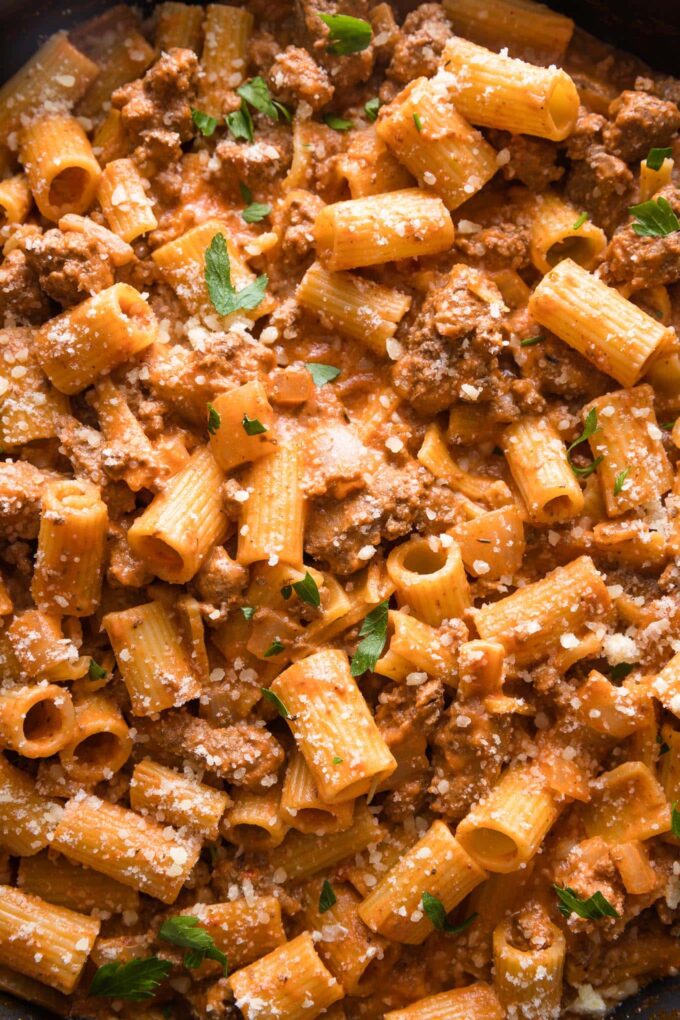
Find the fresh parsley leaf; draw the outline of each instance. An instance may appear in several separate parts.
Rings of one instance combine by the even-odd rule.
[[[268,431],[267,427],[257,418],[251,419],[248,417],[247,413],[244,413],[242,421],[242,426],[247,435],[252,436],[262,434]]]
[[[650,169],[656,171],[660,170],[665,159],[671,157],[672,153],[672,149],[669,147],[665,147],[661,148],[651,148],[646,158],[646,166]]]
[[[630,468],[628,467],[618,473],[615,479],[613,490],[614,496],[618,496],[621,492],[624,484],[630,472]]]
[[[255,608],[250,606],[242,606],[241,611],[243,615],[246,620],[251,620],[255,612]]]
[[[335,366],[319,363],[305,363],[305,366],[312,376],[315,386],[319,388],[332,381],[340,375],[341,370]]]
[[[239,189],[243,199],[246,205],[250,205],[253,201],[253,196],[252,192],[248,186],[243,182],[239,182]]]
[[[281,115],[287,121],[291,120],[290,111],[281,103],[272,98],[267,84],[261,77],[257,76],[236,89],[237,94],[251,107],[274,121],[278,121]]]
[[[347,55],[363,51],[369,46],[372,38],[372,29],[370,24],[365,20],[342,14],[325,14],[317,12],[329,30],[327,51],[334,55]]]
[[[160,938],[182,948],[190,950],[184,957],[184,963],[186,967],[192,969],[201,965],[206,958],[217,961],[223,968],[226,977],[227,971],[227,957],[215,944],[211,935],[200,924],[198,917],[190,915],[176,915],[163,922],[159,931]]]
[[[210,137],[214,132],[218,123],[217,119],[201,111],[192,108],[191,113],[192,121],[204,137]]]
[[[268,648],[264,653],[264,657],[272,657],[277,655],[281,653],[284,649],[282,642],[276,637]]]
[[[258,277],[255,281],[236,291],[232,284],[230,262],[226,240],[223,234],[218,233],[213,238],[205,254],[205,280],[211,301],[219,315],[228,315],[240,309],[248,310],[256,308],[262,302],[269,278],[265,275]]]
[[[574,473],[579,476],[585,478],[589,477],[595,470],[605,457],[599,456],[586,467],[582,468],[574,464],[571,458],[571,451],[580,444],[586,441],[600,430],[597,419],[597,410],[593,407],[587,415],[583,431],[579,437],[571,443],[567,449],[567,458]]]
[[[172,971],[172,962],[153,957],[132,960],[126,963],[114,962],[108,963],[98,968],[91,983],[88,994],[92,996],[113,998],[134,1001],[142,1001],[153,996],[159,985]]]
[[[277,710],[279,715],[285,719],[291,718],[289,712],[284,704],[275,692],[267,688],[261,688],[261,691],[264,697],[272,703]]]
[[[619,917],[620,915],[599,890],[587,899],[580,898],[572,888],[555,885],[553,886],[558,898],[558,907],[563,916],[569,918],[573,912],[582,918],[594,920],[604,917]]]
[[[255,223],[260,222],[272,212],[270,204],[253,202],[244,209],[241,215],[244,221],[248,223]]]
[[[336,755],[333,758],[331,763],[335,765],[343,763],[343,758],[340,758],[342,757]]]
[[[672,834],[678,838],[680,838],[680,811],[677,810],[677,802],[672,804],[671,817],[671,828]]]
[[[478,915],[475,913],[466,919],[459,925],[452,925],[447,921],[446,912],[443,904],[439,898],[428,892],[424,892],[421,901],[424,912],[432,923],[436,930],[452,934],[458,934],[471,925]]]
[[[530,347],[536,345],[541,342],[545,338],[539,334],[534,336],[524,339],[520,341],[520,347]]]
[[[281,595],[286,599],[290,598],[294,590],[302,602],[315,607],[319,607],[321,603],[319,590],[315,580],[307,570],[303,579],[281,587]]]
[[[415,111],[413,114],[413,120],[416,128],[419,133],[422,131],[422,121],[419,114]]]
[[[233,111],[226,116],[226,123],[233,136],[237,140],[244,140],[252,143],[254,138],[254,127],[251,114],[246,103],[242,102],[241,107],[237,110]]]
[[[207,427],[209,435],[215,435],[219,429],[221,424],[221,418],[219,414],[212,404],[208,402],[207,406],[208,412],[208,422]]]
[[[95,680],[103,679],[108,675],[106,670],[102,667],[93,659],[91,659],[88,669],[88,674],[90,679]]]
[[[624,679],[634,669],[634,665],[626,662],[622,662],[613,666],[610,672],[610,674],[612,681],[618,681]]]
[[[351,676],[360,676],[368,670],[373,670],[384,648],[387,639],[388,605],[389,600],[385,599],[374,608],[364,619],[359,634],[363,639],[358,646],[351,663]]]
[[[651,199],[643,203],[629,207],[629,211],[634,217],[633,230],[638,236],[657,237],[663,237],[680,230],[680,221],[665,197],[660,196],[657,200]]]
[[[571,229],[575,231],[580,229],[589,218],[589,214],[584,211],[579,216],[572,226]]]
[[[354,126],[352,121],[346,120],[331,113],[324,115],[323,119],[327,126],[339,132],[344,132],[349,130]]]
[[[370,122],[375,122],[377,118],[381,103],[379,97],[373,97],[364,104],[364,109],[367,117]]]
[[[666,422],[662,423],[661,428],[665,430],[666,431],[672,431],[674,427],[676,422],[674,421],[668,421],[670,422]]]
[[[333,906],[337,903],[337,898],[329,881],[326,879],[323,883],[319,900],[319,913],[322,914],[328,911]]]

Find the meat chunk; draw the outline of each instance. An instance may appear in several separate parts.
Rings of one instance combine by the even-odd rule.
[[[216,546],[200,569],[194,580],[194,584],[201,599],[206,602],[216,607],[233,603],[247,585],[249,578],[248,570],[233,560],[222,546]]]
[[[602,146],[593,145],[588,150],[584,158],[573,163],[567,178],[566,194],[568,198],[576,208],[587,211],[593,221],[611,235],[627,214],[627,208],[632,201],[633,189],[633,176],[630,170],[620,158],[607,152]]]
[[[573,160],[584,159],[592,147],[602,145],[604,128],[607,123],[606,118],[596,113],[590,112],[585,106],[580,106],[574,130],[567,140],[566,149],[568,157]]]
[[[268,266],[269,276],[277,281],[277,288],[295,281],[299,280],[312,261],[315,253],[314,226],[317,214],[323,207],[323,201],[311,192],[303,189],[296,189],[287,195],[285,199],[274,212],[273,226],[281,240],[279,246],[271,252],[271,262]]]
[[[329,30],[318,14],[341,14],[369,21],[369,0],[343,0],[342,4],[334,0],[297,0],[296,7],[299,14],[300,41],[313,53],[315,58],[328,72],[329,78],[338,93],[344,93],[358,83],[367,81],[373,71],[374,57],[374,46],[372,41],[362,52],[345,55],[335,55],[330,52],[329,39]]]
[[[563,176],[564,169],[556,164],[558,149],[555,143],[542,139],[521,135],[510,135],[506,132],[493,131],[489,133],[489,139],[494,147],[501,152],[506,151],[510,158],[501,166],[504,178],[511,181],[519,181],[533,191],[543,191]]]
[[[168,52],[163,54],[143,77],[117,89],[111,97],[112,106],[121,111],[122,124],[135,148],[133,156],[148,173],[181,158],[181,144],[194,136],[191,108],[195,103],[196,79],[199,59],[190,49],[173,48]]]
[[[451,24],[440,3],[424,3],[407,15],[401,28],[392,59],[387,71],[387,76],[405,85],[419,76],[433,76],[437,70],[442,52],[447,41],[453,34]]]
[[[387,744],[392,748],[412,743],[420,736],[428,737],[432,734],[440,718],[444,705],[443,685],[440,679],[428,678],[421,684],[410,686],[404,683],[396,683],[379,695],[375,718],[377,724]]]
[[[290,103],[296,106],[301,102],[305,102],[314,110],[320,109],[332,100],[335,90],[326,70],[318,65],[308,51],[295,46],[290,46],[276,55],[267,75],[267,79],[272,92],[284,103]]]
[[[568,855],[558,866],[555,873],[555,880],[557,884],[571,888],[584,900],[598,892],[604,896],[620,915],[624,906],[625,891],[607,845],[599,836],[575,844]],[[569,918],[568,925],[573,931],[595,930],[592,921],[585,921],[573,913]]]
[[[263,779],[277,773],[284,759],[283,749],[265,727],[241,722],[225,727],[213,727],[206,721],[183,712],[171,710],[161,714],[158,720],[139,718],[134,721],[140,736],[149,738],[144,742],[144,749],[169,760],[186,760],[235,785],[250,788],[257,788]]]
[[[238,142],[230,138],[226,138],[217,143],[215,152],[219,165],[215,173],[216,177],[229,187],[237,189],[240,181],[256,193],[287,173],[292,159],[292,143],[290,131],[284,128],[269,125],[266,138],[257,138],[251,143]]]
[[[394,386],[421,414],[434,414],[446,409],[456,400],[491,400],[494,396],[494,373],[498,368],[498,356],[502,347],[502,337],[498,322],[504,308],[501,293],[480,271],[463,265],[456,265],[444,283],[429,293],[405,343],[408,351],[398,361],[393,371]]]
[[[364,472],[370,469],[370,453],[361,441],[353,428],[340,422],[332,422],[320,426],[311,434],[306,451],[303,485],[308,497],[319,497],[328,493],[335,498],[341,499],[353,491],[365,487]]]
[[[527,227],[514,221],[506,220],[492,225],[470,234],[458,232],[455,239],[455,248],[468,260],[488,269],[495,270],[510,268],[518,272],[529,267],[530,263],[529,247],[530,243],[529,232]]]
[[[56,228],[25,240],[24,249],[28,263],[37,275],[41,287],[49,297],[66,307],[76,304],[114,283],[114,278],[108,251],[93,235],[71,231],[65,233]]]
[[[627,162],[639,160],[646,156],[651,147],[668,146],[672,137],[680,127],[680,110],[676,104],[643,92],[625,91],[610,105],[609,114],[614,120],[603,129],[604,143],[607,150]]]
[[[42,490],[47,481],[63,477],[54,472],[41,470],[28,462],[22,461],[1,461],[0,466],[0,530],[4,539],[35,539],[38,534]]]
[[[680,232],[675,232],[659,237],[638,236],[630,225],[615,233],[604,253],[602,269],[603,278],[608,282],[614,284],[628,283],[636,290],[643,287],[680,282]],[[667,186],[658,193],[667,200],[676,214],[680,216],[680,190],[672,186]]]
[[[419,510],[424,492],[424,470],[412,462],[401,468],[382,461],[367,479],[366,488],[341,501],[333,497],[324,497],[313,502],[310,508],[305,535],[305,550],[312,558],[326,562],[331,570],[342,575],[350,574],[364,566],[381,540],[392,541],[408,533]]]
[[[20,323],[41,324],[50,314],[50,304],[46,295],[41,291],[37,275],[29,264],[23,251],[17,248],[8,254],[0,266],[0,324],[12,325],[16,322]]]

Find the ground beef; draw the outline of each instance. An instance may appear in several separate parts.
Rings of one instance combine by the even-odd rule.
[[[412,686],[402,683],[395,683],[388,689],[383,690],[379,696],[375,716],[376,722],[387,744],[393,749],[415,741],[420,736],[429,737],[434,731],[444,707],[444,698],[442,681],[435,678],[428,678],[424,683]]]
[[[248,583],[249,577],[248,569],[239,564],[231,558],[222,546],[215,546],[195,577],[193,583],[200,599],[216,607],[226,604],[233,604],[235,600],[242,592]]]
[[[491,143],[498,151],[507,151],[509,159],[502,167],[502,173],[506,180],[519,181],[533,191],[542,192],[562,177],[565,169],[556,164],[558,148],[555,143],[542,139],[521,135],[511,135],[503,131],[490,131],[488,135]]]
[[[497,358],[503,344],[498,320],[504,306],[500,292],[482,273],[467,266],[457,264],[442,285],[431,290],[403,342],[407,350],[394,366],[393,377],[395,388],[419,413],[434,414],[446,409],[456,400],[471,401],[492,399],[494,395],[494,374],[498,368]]]
[[[635,81],[635,90],[642,91],[654,95],[660,98],[671,102],[680,105],[680,79],[671,77],[667,77],[653,73],[651,77],[646,75],[637,77]]]
[[[34,237],[27,238],[24,249],[28,263],[37,275],[41,287],[49,297],[66,307],[79,303],[91,295],[113,285],[114,279],[110,257],[105,247],[92,235],[72,231],[64,232],[55,228]]]
[[[457,232],[454,243],[455,248],[469,261],[494,270],[509,268],[519,272],[530,267],[530,257],[529,250],[530,240],[528,227],[508,219],[470,234]]]
[[[17,248],[8,254],[0,266],[0,324],[12,325],[16,322],[22,323],[41,324],[50,314],[50,303],[46,295],[41,290],[37,275],[29,264],[23,251]]]
[[[329,52],[328,38],[329,30],[318,14],[341,14],[369,21],[369,0],[343,0],[342,4],[333,0],[296,0],[296,10],[298,16],[299,42],[302,47],[306,44],[316,60],[327,72],[330,80],[338,94],[343,94],[358,83],[367,81],[372,73],[374,62],[374,47],[372,42],[361,52],[345,55],[334,55]]]
[[[274,281],[276,291],[300,279],[315,257],[314,223],[317,215],[324,205],[323,201],[311,192],[303,189],[296,189],[288,194],[285,201],[278,206],[273,215],[272,226],[280,239],[280,244],[272,251],[268,269],[270,280]]]
[[[263,188],[286,174],[290,166],[292,158],[292,141],[290,131],[282,126],[271,125],[269,121],[265,138],[255,136],[255,140],[251,143],[238,142],[229,137],[223,139],[216,145],[215,152],[219,166],[213,173],[217,179],[231,189],[238,189],[239,183],[243,183],[256,194]]]
[[[259,75],[264,78],[272,66],[276,57],[281,51],[281,46],[274,36],[264,30],[255,29],[248,43],[249,64],[253,66]]]
[[[594,145],[589,148],[584,158],[573,162],[567,178],[566,193],[569,200],[577,209],[587,211],[593,221],[610,235],[627,215],[627,209],[633,199],[633,187],[634,179],[630,170],[620,158],[607,152],[602,146]]]
[[[335,91],[326,70],[318,65],[307,51],[295,46],[288,46],[284,51],[278,52],[267,74],[267,80],[271,90],[280,101],[296,106],[301,102],[305,102],[314,110],[319,110],[332,99]]]
[[[0,466],[0,529],[3,539],[35,539],[39,532],[41,492],[47,481],[63,477],[55,472],[41,470],[26,461],[1,461]]]
[[[305,550],[313,559],[325,562],[331,571],[344,575],[352,573],[366,565],[367,560],[358,554],[364,550],[369,553],[383,540],[392,541],[410,532],[423,500],[425,477],[424,469],[411,462],[401,468],[382,461],[380,465],[367,479],[366,488],[340,501],[332,497],[326,497],[313,501],[310,506],[305,534]]]
[[[135,149],[134,157],[148,173],[181,158],[181,144],[192,138],[195,132],[190,109],[195,106],[196,76],[199,58],[190,49],[174,48],[162,55],[143,77],[116,90],[111,97],[112,107],[120,110],[123,126]]]
[[[556,396],[571,400],[588,401],[608,391],[611,385],[610,378],[598,370],[581,355],[543,327],[538,326],[524,308],[513,317],[513,336],[526,339],[538,335],[543,338],[540,343],[525,347],[517,346],[514,352],[514,358],[524,377],[534,382],[542,395]]]
[[[607,150],[627,162],[639,160],[646,156],[650,148],[668,146],[672,137],[680,127],[680,111],[676,104],[642,92],[625,91],[610,105],[609,114],[613,119],[604,129],[604,143]]]
[[[451,24],[440,3],[424,3],[407,15],[401,28],[390,65],[387,70],[387,75],[396,81],[405,84],[421,76],[431,76],[436,73],[445,44],[453,35]]]
[[[677,231],[661,237],[638,236],[630,225],[614,234],[605,252],[601,273],[606,281],[615,285],[623,283],[629,284],[636,290],[643,287],[674,283],[680,281],[680,232]],[[668,201],[676,214],[680,214],[680,190],[672,186],[667,186],[660,191],[657,197],[662,196]]]
[[[596,113],[591,113],[585,106],[580,106],[575,126],[566,143],[566,151],[569,158],[573,160],[584,159],[592,147],[602,145],[604,129],[607,123],[606,118]]]
[[[601,837],[597,836],[575,844],[564,860],[559,863],[555,871],[555,882],[561,886],[566,886],[575,891],[580,898],[587,899],[599,891],[618,912],[622,913],[625,897],[625,891],[608,846]],[[584,920],[572,914],[568,922],[570,928],[574,931],[595,931],[594,922]]]

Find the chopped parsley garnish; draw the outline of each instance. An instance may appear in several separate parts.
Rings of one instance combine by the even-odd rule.
[[[287,121],[291,120],[290,111],[281,103],[272,98],[267,84],[261,77],[257,76],[236,89],[237,94],[251,107],[274,121],[278,121],[280,116]]]
[[[443,904],[439,898],[428,892],[424,892],[421,899],[422,906],[424,911],[436,930],[451,934],[457,934],[463,931],[472,924],[478,915],[474,913],[458,925],[451,924],[447,921],[446,912]]]
[[[108,675],[106,670],[102,667],[93,659],[91,659],[88,669],[88,674],[90,679],[95,680],[103,679]]]
[[[567,449],[567,457],[573,472],[578,476],[585,478],[589,477],[593,473],[605,457],[599,456],[586,467],[582,468],[574,464],[571,458],[571,451],[576,447],[587,440],[595,434],[600,431],[597,420],[597,412],[594,407],[587,414],[583,431],[579,437],[571,443]]]
[[[613,490],[614,496],[618,496],[622,490],[625,482],[630,472],[630,468],[628,467],[618,473],[615,479]]]
[[[315,386],[319,388],[332,381],[340,375],[341,370],[335,366],[319,363],[305,363],[305,366],[312,376]]]
[[[275,692],[267,688],[261,688],[261,691],[264,697],[271,702],[277,710],[279,715],[285,719],[291,718],[289,712],[284,704]]]
[[[246,103],[242,102],[240,108],[228,114],[225,119],[227,125],[233,136],[237,140],[244,140],[252,143],[254,138],[254,127],[251,114]]]
[[[339,132],[344,132],[349,130],[354,126],[352,121],[347,120],[330,113],[324,115],[323,119],[327,126]]]
[[[213,238],[205,254],[205,279],[211,302],[220,315],[228,315],[240,309],[249,310],[256,308],[261,302],[264,296],[269,279],[265,273],[251,283],[237,291],[232,284],[230,261],[226,240],[223,234],[218,233]]]
[[[255,612],[255,608],[251,606],[242,606],[241,611],[243,615],[246,620],[251,620]]]
[[[587,899],[580,898],[572,888],[555,885],[553,887],[559,900],[558,907],[563,916],[569,918],[573,912],[582,918],[594,920],[606,917],[619,917],[619,914],[602,893],[598,890]]]
[[[264,653],[264,658],[275,656],[279,654],[284,650],[284,646],[282,642],[276,637],[268,648]]]
[[[331,763],[335,765],[343,763],[343,758],[340,758],[342,757],[336,755],[333,758]]]
[[[416,128],[419,133],[422,131],[422,121],[419,114],[415,111],[413,114],[413,120]]]
[[[624,679],[634,669],[634,665],[626,662],[622,662],[613,666],[610,673],[612,681],[618,681]]]
[[[199,110],[191,108],[191,113],[192,121],[204,137],[210,137],[214,132],[218,123],[217,119]]]
[[[241,215],[244,221],[248,223],[255,223],[260,222],[268,216],[272,212],[270,204],[253,202],[244,209]]]
[[[374,608],[365,618],[360,629],[359,636],[363,639],[359,644],[351,662],[351,675],[357,677],[369,670],[373,670],[384,648],[387,639],[388,607],[389,600],[385,599]]]
[[[661,196],[657,199],[651,199],[643,203],[628,208],[634,218],[633,230],[638,236],[657,237],[663,237],[680,230],[680,221],[667,200]]]
[[[520,341],[520,347],[530,347],[536,345],[541,342],[545,338],[539,334],[534,336],[524,339]]]
[[[365,20],[342,14],[325,14],[317,12],[329,30],[327,51],[334,55],[347,55],[363,51],[369,46],[372,38],[372,29],[370,24]]]
[[[671,811],[671,829],[672,833],[675,837],[680,838],[680,812],[677,808],[677,803],[673,803]]]
[[[247,435],[252,436],[262,434],[268,431],[267,427],[257,418],[250,419],[246,413],[244,413],[242,421],[242,426]]]
[[[329,881],[326,879],[323,883],[319,900],[319,913],[323,914],[336,904],[337,898]]]
[[[661,148],[651,148],[646,158],[646,166],[650,169],[656,171],[660,170],[666,158],[672,157],[672,149],[669,147],[663,147]]]
[[[168,977],[172,969],[172,962],[154,957],[132,960],[126,963],[116,962],[107,963],[98,968],[91,983],[88,994],[92,996],[113,998],[134,1001],[142,1001],[152,997],[163,980]]]
[[[159,938],[188,950],[184,957],[184,965],[190,969],[198,967],[207,959],[216,960],[223,968],[226,977],[227,972],[227,956],[217,948],[211,935],[200,924],[198,917],[191,915],[177,915],[164,921],[159,931]]]
[[[379,97],[374,97],[366,102],[364,105],[364,109],[367,117],[370,122],[375,122],[381,105]]]
[[[676,423],[675,421],[671,421],[662,423],[661,428],[666,431],[672,431]]]
[[[580,229],[589,218],[589,214],[584,211],[579,216],[572,226],[571,229],[575,231]]]
[[[207,406],[208,412],[208,422],[207,427],[209,435],[215,435],[219,429],[221,424],[221,418],[219,414],[212,404],[208,402]]]
[[[291,597],[293,591],[295,591],[301,601],[314,607],[319,607],[321,602],[319,590],[315,580],[307,570],[303,579],[281,587],[281,595],[286,599]]]

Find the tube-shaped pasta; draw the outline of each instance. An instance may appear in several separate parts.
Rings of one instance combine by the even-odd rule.
[[[291,827],[303,833],[313,833],[319,835],[342,831],[351,827],[355,804],[353,800],[339,804],[329,805],[321,799],[312,775],[302,754],[296,751],[290,757],[281,794],[280,810],[281,818]]]
[[[138,910],[139,904],[139,895],[137,891],[120,884],[92,870],[73,863],[63,856],[41,853],[35,856],[21,859],[17,883],[26,893],[42,898],[50,903],[83,913],[90,913],[95,910],[116,913]]]
[[[651,168],[647,163],[646,159],[642,160],[640,164],[639,189],[639,202],[642,203],[649,200],[663,187],[671,183],[674,164],[674,159],[666,156],[658,170]]]
[[[436,820],[422,838],[392,867],[360,905],[358,909],[359,916],[371,930],[379,932],[391,940],[413,945],[421,944],[435,928],[423,904],[423,896],[428,893],[440,900],[446,913],[450,912],[486,877],[486,873],[463,848],[443,821]]]
[[[385,1014],[384,1020],[504,1020],[506,1015],[493,989],[483,981],[478,983],[424,998],[404,1008],[391,1011]]]
[[[239,532],[237,559],[243,566],[272,558],[295,567],[302,568],[305,501],[301,486],[301,454],[295,441],[281,444],[276,452],[253,463],[243,480],[243,485],[250,493],[248,500],[242,504]]]
[[[290,832],[282,844],[271,853],[270,860],[273,868],[281,867],[290,880],[306,878],[332,867],[344,859],[362,852],[371,844],[379,843],[384,833],[377,820],[370,812],[363,801],[359,801],[356,806],[352,826],[342,831],[321,835]]]
[[[361,796],[389,776],[396,767],[396,763],[380,733],[355,679],[351,676],[347,654],[337,649],[326,649],[313,654],[299,661],[279,675],[271,687],[289,711],[287,720],[314,779],[322,799],[329,804],[340,803]]]
[[[527,63],[500,53],[495,53],[461,37],[454,37],[446,44],[442,58],[444,71],[440,76],[457,110],[472,123],[506,130],[516,134],[529,134],[557,141],[564,140],[573,130],[578,112],[579,98],[575,84],[566,72],[553,65],[547,68]]]
[[[349,141],[347,152],[341,161],[339,167],[342,174],[347,179],[352,199],[398,190],[411,187],[414,182],[406,168],[399,163],[382,140],[378,136],[373,126],[366,130],[353,133]]]
[[[141,814],[150,814],[159,821],[180,828],[186,826],[206,839],[213,840],[217,838],[219,822],[230,803],[230,798],[225,792],[207,785],[188,775],[182,774],[146,758],[135,766],[130,785],[130,802],[132,809]]]
[[[3,349],[4,356],[0,361],[0,440],[7,447],[17,446],[40,439],[47,439],[56,437],[56,422],[59,416],[69,412],[69,405],[67,397],[54,388],[48,381],[32,353],[26,358],[32,341],[29,333],[16,329]]]
[[[578,210],[566,203],[554,193],[546,192],[537,197],[536,211],[532,221],[530,237],[530,256],[535,267],[544,274],[565,258],[569,258],[588,271],[593,268],[607,243],[606,235],[602,229],[580,215]]]
[[[620,390],[595,399],[583,409],[584,416],[594,408],[597,413],[597,431],[588,439],[594,458],[601,458],[597,471],[608,517],[616,517],[661,497],[670,490],[673,484],[673,472],[662,442],[662,431],[658,426],[654,409],[654,392],[651,386],[644,384],[631,389]]]
[[[500,642],[514,659],[516,666],[521,667],[537,662],[560,647],[560,637],[566,633],[579,635],[587,623],[600,619],[607,614],[611,606],[611,599],[604,579],[595,567],[590,557],[581,556],[564,567],[558,567],[543,578],[518,590],[495,603],[482,606],[475,614],[475,625],[482,638]]]
[[[144,716],[184,703],[199,696],[202,688],[178,629],[162,602],[155,601],[132,609],[107,614],[102,621],[108,635],[129,694],[134,714]]]
[[[340,202],[324,207],[316,218],[314,231],[319,259],[331,272],[442,252],[451,248],[454,238],[454,227],[449,213],[441,199],[414,188]]]
[[[204,45],[201,60],[200,85],[201,109],[211,115],[219,118],[223,114],[225,101],[244,80],[248,61],[248,44],[253,25],[253,14],[245,8],[220,4],[206,5],[203,27]]]
[[[175,47],[188,48],[199,54],[202,40],[204,12],[203,7],[169,0],[158,5],[155,10],[156,19],[155,40],[157,50],[163,52]]]
[[[624,387],[634,386],[654,358],[674,342],[673,330],[662,325],[600,280],[568,258],[560,262],[543,278],[534,291],[529,303],[529,312],[537,322],[549,329],[603,371],[614,377]]]
[[[479,515],[451,529],[451,533],[458,544],[466,570],[473,575],[491,579],[514,574],[522,564],[525,548],[524,524],[520,513],[516,506],[508,505]]]
[[[416,537],[394,548],[387,558],[387,571],[396,589],[397,600],[400,606],[408,606],[418,619],[436,627],[446,619],[461,617],[465,609],[471,605],[471,597],[459,546],[448,535],[449,540],[446,544],[435,539]]]
[[[525,939],[518,946],[513,939],[513,919],[503,920],[495,929],[493,935],[494,986],[499,1001],[509,1014],[525,1020],[555,1020],[560,1014],[560,1004],[562,993],[562,977],[566,953],[566,942],[563,932],[545,917],[540,925],[542,946],[538,949]]]
[[[266,1002],[270,1017],[284,1017],[288,1020],[314,1020],[335,1002],[343,998],[344,993],[341,985],[326,968],[315,950],[311,933],[305,932],[230,976],[229,984],[234,994],[236,1006],[241,1010],[245,1020],[255,1020],[262,1015],[259,1003]]]
[[[101,800],[93,796],[77,796],[67,803],[54,833],[52,847],[71,859],[124,884],[154,897],[172,905],[198,858],[200,843],[194,839],[181,837],[173,830],[146,819],[127,809]]]
[[[504,481],[484,475],[474,474],[461,468],[450,455],[442,429],[434,422],[427,429],[417,459],[437,478],[444,480],[455,492],[460,493],[469,500],[481,502],[490,506],[501,506],[513,503],[512,495],[508,486]],[[481,293],[485,294],[488,302],[493,301],[493,290],[486,295],[483,278],[480,273],[478,281]],[[454,283],[461,266],[455,266],[450,275],[451,282]]]
[[[105,541],[108,522],[107,506],[101,499],[98,487],[83,479],[66,479],[47,483],[43,491],[40,530],[31,591],[36,604],[45,611],[87,617],[94,612],[100,600]]]
[[[132,159],[118,159],[109,162],[103,171],[98,186],[97,197],[109,227],[116,234],[127,243],[158,227],[152,204],[145,191],[142,179]]]
[[[132,357],[154,341],[157,330],[157,324],[153,311],[141,294],[128,284],[117,283],[47,322],[39,331],[35,340],[36,354],[45,373],[62,393],[74,394],[89,386],[102,374]]]
[[[184,583],[194,576],[214,545],[219,544],[226,536],[227,524],[224,516],[220,491],[224,476],[208,445],[195,450],[188,462],[168,483],[147,508],[134,522],[128,532],[128,540],[131,548],[157,576],[171,583]]]
[[[160,457],[130,408],[123,389],[115,385],[110,378],[104,378],[97,383],[93,398],[93,402],[108,449],[118,450],[123,447],[126,454],[121,474],[129,488],[136,492],[144,487],[156,491],[159,486],[159,479],[167,475],[168,469],[160,461]]]
[[[527,416],[508,426],[503,435],[501,445],[515,482],[520,492],[532,522],[546,524],[561,522],[577,517],[583,511],[584,499],[580,485],[568,461],[566,447],[557,430],[546,417]]]
[[[4,755],[0,755],[0,846],[15,855],[26,857],[37,853],[47,845],[61,813],[61,808],[57,802],[51,801],[37,792],[34,780],[25,772],[15,767],[8,762]]]
[[[88,672],[90,659],[86,656],[79,656],[77,646],[63,634],[60,616],[46,613],[39,610],[31,609],[20,614],[13,619],[6,631],[9,640],[22,670],[30,677],[44,679],[55,682],[79,679]]]
[[[43,216],[55,222],[63,215],[69,213],[84,214],[94,201],[101,171],[84,130],[76,119],[67,115],[50,114],[36,119],[23,129],[19,153],[35,202]]]
[[[583,823],[588,837],[600,836],[608,843],[615,844],[636,840],[642,841],[669,831],[671,824],[671,814],[664,790],[648,766],[641,761],[628,761],[610,771],[603,773],[591,782],[592,799],[583,807]]]
[[[387,105],[381,108],[376,125],[377,134],[416,178],[421,186],[439,196],[449,210],[453,210],[477,193],[493,176],[498,168],[495,151],[464,118],[454,105],[445,84],[436,78],[419,78],[412,82]]]
[[[445,683],[454,686],[457,675],[455,648],[452,637],[417,619],[409,613],[389,610],[389,621],[393,634],[390,644],[390,651],[408,664],[407,674],[415,669],[442,678]]]
[[[559,809],[554,795],[540,770],[532,764],[517,764],[510,767],[486,798],[477,804],[459,824],[456,837],[461,845],[481,866],[493,872],[508,873],[526,864],[534,855],[559,815]]]
[[[493,49],[503,46],[507,48],[512,56],[529,54],[528,59],[540,63],[550,60],[560,63],[573,34],[574,26],[572,19],[532,0],[486,0],[482,6],[475,0],[444,0],[443,5],[457,35]]]
[[[124,158],[128,152],[128,140],[120,111],[116,109],[111,109],[99,125],[94,134],[92,143],[94,152],[99,164],[103,167],[109,162],[115,159]]]
[[[182,912],[198,917],[201,926],[207,930],[220,950],[226,954],[232,969],[242,967],[284,943],[286,939],[279,900],[272,896],[254,896],[210,904],[198,903]]]
[[[276,451],[278,444],[273,411],[264,386],[260,380],[253,380],[218,396],[211,405],[213,411],[218,417],[213,424],[209,418],[210,448],[219,466],[227,473],[242,464],[259,459]],[[259,421],[265,431],[250,432],[246,430],[249,422]]]
[[[655,698],[659,700],[664,707],[680,718],[680,652],[671,658],[651,683],[651,690]]]
[[[281,788],[277,785],[259,793],[241,789],[234,789],[233,802],[227,811],[221,823],[220,830],[224,838],[237,845],[254,850],[273,849],[282,843],[289,828],[280,811]]]
[[[0,182],[0,227],[10,224],[24,223],[32,204],[32,196],[28,180],[25,174],[19,173]]]
[[[21,973],[39,980],[67,994],[73,991],[95,942],[100,926],[99,920],[54,905],[9,886],[1,886],[0,891],[0,964],[10,966]]]
[[[323,323],[343,334],[361,342],[377,354],[386,355],[386,340],[394,336],[398,324],[406,313],[411,303],[411,298],[400,292],[351,273],[330,273],[317,261],[310,267],[297,288],[296,296],[298,304],[317,314]]]
[[[75,706],[75,727],[70,740],[59,752],[61,764],[66,774],[72,779],[85,785],[94,784],[111,777],[123,767],[132,750],[132,739],[127,725],[116,703],[104,694],[94,693],[77,699]]]
[[[97,39],[89,46],[90,52],[99,65],[100,73],[76,108],[76,113],[83,117],[96,117],[104,109],[110,106],[111,95],[118,88],[125,84],[143,76],[144,72],[154,60],[154,49],[136,28],[134,19],[120,18],[118,25],[114,26],[106,25],[102,34],[102,46]],[[117,39],[110,40],[113,33],[117,34]],[[105,13],[101,19],[107,18]]]
[[[74,710],[70,693],[57,685],[38,684],[33,686],[6,688],[0,689],[0,746],[11,748],[27,758],[45,758],[57,753],[72,739],[75,722]]]

